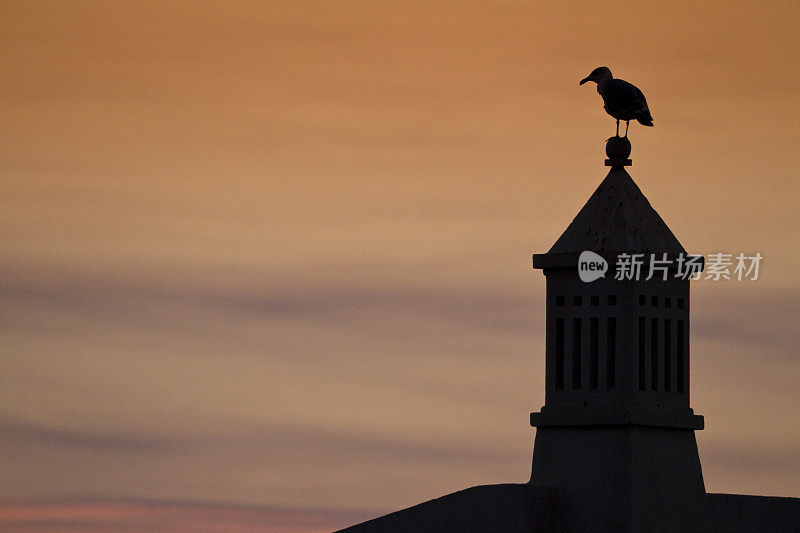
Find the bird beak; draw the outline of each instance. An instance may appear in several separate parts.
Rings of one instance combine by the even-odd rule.
[[[579,82],[579,85],[582,85],[590,80],[591,82],[590,77],[587,77],[583,79]]]

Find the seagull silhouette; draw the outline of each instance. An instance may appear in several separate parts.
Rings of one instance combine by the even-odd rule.
[[[603,99],[606,112],[617,120],[616,136],[619,137],[619,126],[620,120],[624,120],[626,124],[625,138],[626,137],[630,120],[636,120],[644,126],[653,126],[653,120],[643,93],[635,86],[621,79],[614,79],[609,68],[603,66],[595,69],[585,78],[580,81],[580,85],[593,80],[597,85],[597,90]]]

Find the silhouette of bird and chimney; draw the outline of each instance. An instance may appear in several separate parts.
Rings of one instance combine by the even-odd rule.
[[[546,284],[545,406],[530,415],[530,424],[536,428],[530,481],[525,484],[481,485],[457,492],[347,528],[354,533],[391,532],[511,531],[528,532],[782,532],[797,531],[800,520],[800,498],[788,498],[706,493],[694,431],[704,429],[704,418],[690,409],[689,279],[675,276],[649,279],[629,279],[607,276],[585,281],[579,275],[580,256],[588,250],[612,264],[623,254],[633,253],[663,257],[688,254],[624,168],[631,165],[628,126],[631,119],[650,127],[654,123],[643,93],[631,83],[613,77],[608,67],[598,67],[579,84],[595,81],[607,113],[617,120],[617,133],[606,142],[608,174],[547,254],[533,254],[533,267],[544,272]],[[619,121],[626,121],[625,137],[619,137]],[[694,256],[702,270],[702,257]]]

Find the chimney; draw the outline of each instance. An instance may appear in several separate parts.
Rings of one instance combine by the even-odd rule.
[[[533,255],[533,268],[542,270],[546,278],[545,406],[531,415],[531,425],[536,427],[531,485],[557,487],[562,495],[568,531],[689,531],[706,527],[706,498],[694,431],[703,429],[704,420],[690,408],[689,274],[702,270],[703,258],[688,254],[624,169],[631,164],[629,139],[612,136],[606,144],[608,174],[548,253]]]

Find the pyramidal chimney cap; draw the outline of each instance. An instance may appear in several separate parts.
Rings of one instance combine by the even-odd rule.
[[[573,220],[547,253],[533,255],[533,266],[538,269],[577,268],[579,254],[587,250],[599,254],[608,260],[624,253],[661,254],[667,254],[671,259],[687,252],[623,167],[631,164],[627,158],[630,153],[630,141],[623,137],[613,137],[607,141],[608,165],[612,167],[608,174]]]

